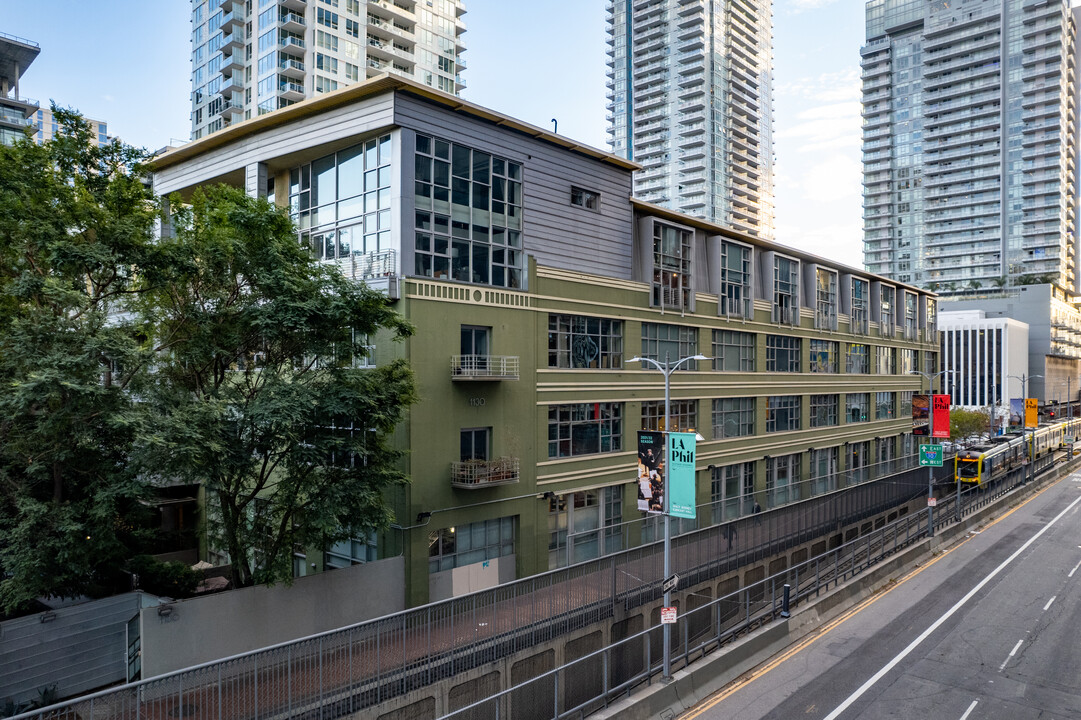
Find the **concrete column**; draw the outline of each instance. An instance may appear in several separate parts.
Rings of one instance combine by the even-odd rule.
[[[267,169],[265,163],[254,162],[256,163],[250,163],[245,166],[245,193],[253,197],[265,197],[267,190]]]

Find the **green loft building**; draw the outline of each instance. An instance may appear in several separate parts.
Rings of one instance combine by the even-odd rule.
[[[711,359],[689,363],[672,375],[672,429],[698,431],[697,520],[672,523],[679,533],[864,482],[915,462],[910,429],[911,396],[927,384],[911,371],[938,372],[935,295],[787,247],[732,233],[714,224],[631,198],[633,163],[401,78],[383,76],[228,128],[157,158],[154,188],[164,196],[209,183],[229,182],[292,209],[300,237],[321,260],[386,292],[388,301],[418,328],[414,337],[400,344],[371,339],[376,364],[404,354],[416,372],[421,399],[399,431],[412,484],[392,498],[398,523],[382,533],[296,554],[297,575],[404,554],[409,605],[450,597],[660,539],[661,521],[638,510],[637,430],[664,429],[664,377],[631,358],[678,359],[699,354]]]

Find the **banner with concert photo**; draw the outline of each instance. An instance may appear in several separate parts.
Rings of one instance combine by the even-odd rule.
[[[638,459],[637,463],[638,495],[638,510],[652,514],[663,514],[665,508],[664,487],[664,433],[655,431],[638,431]]]

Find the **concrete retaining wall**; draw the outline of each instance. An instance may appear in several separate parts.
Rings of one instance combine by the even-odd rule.
[[[299,578],[290,586],[254,587],[179,601],[161,607],[144,609],[140,617],[143,677],[146,678],[342,627],[404,610],[404,558],[397,557]]]

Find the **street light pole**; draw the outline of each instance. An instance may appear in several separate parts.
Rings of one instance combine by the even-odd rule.
[[[928,438],[930,443],[934,443],[934,410],[933,406],[934,390],[934,381],[940,376],[951,373],[951,370],[947,369],[932,374],[916,370],[911,370],[909,374],[917,374],[927,379],[929,383],[928,396]],[[928,465],[928,536],[934,538],[933,507],[930,502],[933,497],[934,466]],[[957,484],[957,497],[958,519],[960,519],[960,481],[958,477]]]
[[[663,569],[664,580],[667,581],[671,576],[671,530],[670,501],[671,489],[669,483],[668,435],[670,424],[670,375],[685,363],[692,360],[699,361],[711,359],[700,354],[682,358],[674,363],[669,363],[669,355],[666,351],[664,365],[650,358],[634,357],[626,362],[641,362],[650,364],[662,373],[664,378],[664,431],[665,443],[664,466],[664,512]],[[663,681],[671,681],[671,625],[663,622],[662,626],[663,642]],[[663,607],[670,607],[671,593],[666,584],[663,599]]]
[[[1028,479],[1034,480],[1034,463],[1035,455],[1033,446],[1034,442],[1034,427],[1028,444],[1026,442],[1029,462],[1029,466]],[[1025,404],[1027,400],[1027,395],[1026,388],[1028,379],[1042,378],[1042,375],[1028,375],[1024,374],[1019,375],[1009,375],[1008,377],[1019,379],[1022,385],[1022,400]],[[1022,418],[1022,430],[1023,436],[1027,431],[1027,405],[1024,409],[1024,414]],[[1026,481],[1023,477],[1022,484]]]

